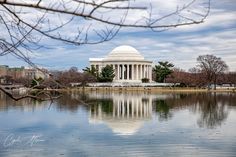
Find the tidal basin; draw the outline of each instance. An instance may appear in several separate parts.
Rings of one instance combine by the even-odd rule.
[[[134,156],[141,157],[172,156],[207,157],[211,156],[218,157],[231,157],[236,156],[236,93],[230,93],[162,93],[157,94],[146,92],[101,92],[93,91],[85,93],[75,92],[65,92],[64,96],[50,104],[50,102],[39,102],[26,99],[17,102],[8,98],[2,93],[0,93],[0,157],[43,156],[94,157],[107,157],[111,156],[120,157]]]

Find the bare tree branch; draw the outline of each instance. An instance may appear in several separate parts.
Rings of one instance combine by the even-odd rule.
[[[69,44],[79,45],[90,44],[97,44],[108,41],[113,39],[122,28],[143,28],[158,32],[181,26],[203,23],[210,11],[210,0],[190,0],[184,4],[179,4],[174,11],[169,11],[164,15],[154,15],[153,11],[159,8],[154,8],[152,4],[148,6],[144,6],[133,0],[103,0],[99,1],[79,0],[62,0],[58,1],[48,0],[31,0],[27,1],[17,0],[0,0],[0,56],[10,54],[27,63],[31,66],[40,70],[31,60],[28,54],[33,54],[35,49],[36,50],[45,45],[41,45],[42,39],[51,39]],[[147,13],[147,16],[143,15],[136,18],[135,13],[138,11]],[[198,1],[203,1],[207,3],[201,5],[197,5]],[[2,88],[0,89],[10,96],[11,95]],[[35,96],[25,95],[27,97],[36,98]],[[13,98],[17,100],[22,98]],[[69,34],[66,30],[70,30]],[[134,19],[133,21],[129,19]]]
[[[51,102],[52,103],[54,99],[56,99],[60,97],[61,97],[61,95],[55,96],[53,97],[48,91],[42,90],[38,92],[34,95],[30,94],[26,94],[22,96],[13,96],[15,95],[11,92],[5,89],[4,88],[4,87],[0,85],[0,91],[4,92],[5,94],[11,98],[16,101],[27,98],[29,98],[41,101],[46,101],[50,100]],[[44,97],[40,97],[40,95],[44,95]]]
[[[149,11],[147,7],[133,5],[130,0],[105,0],[96,2],[96,1],[68,0],[63,0],[59,2],[41,0],[25,2],[17,0],[16,1],[2,0],[0,3],[0,9],[2,10],[0,13],[1,21],[5,26],[8,32],[11,42],[7,41],[13,46],[17,47],[21,46],[26,47],[26,42],[36,45],[39,41],[34,41],[33,37],[35,37],[34,33],[38,33],[46,37],[57,40],[76,45],[87,44],[96,44],[110,40],[117,34],[122,27],[148,28],[154,31],[161,31],[180,26],[202,23],[208,15],[210,10],[210,0],[206,0],[207,2],[205,9],[201,14],[189,9],[191,6],[195,4],[197,0],[193,0],[181,7],[177,7],[176,11],[170,13],[158,18],[152,17],[152,6],[150,3],[150,13],[149,17],[143,17],[131,23],[127,18],[129,18],[128,12],[134,10],[144,10]],[[75,38],[65,36],[60,30],[78,20],[99,22],[100,24],[104,24],[104,30],[95,30],[89,26],[81,31],[75,32]],[[24,16],[24,11],[33,12],[35,11],[41,17],[35,20],[35,24]],[[61,17],[61,15],[70,17],[66,22],[60,19],[61,23],[58,25],[52,23],[52,18],[56,16]],[[106,11],[113,12],[118,11],[122,11],[118,18],[108,18],[104,16]],[[160,23],[169,17],[176,17],[177,21],[174,23]],[[90,29],[97,34],[97,40],[90,39],[89,36],[91,34]],[[188,17],[180,13],[188,11],[198,17]],[[0,51],[2,55],[7,53],[8,50],[10,54],[11,47],[10,49],[6,49],[2,52]],[[9,22],[12,28],[18,28],[17,30],[9,28]],[[13,35],[21,33],[21,37]],[[84,26],[78,25],[78,30],[82,30],[79,28]],[[98,12],[102,9],[102,13]],[[41,15],[38,13],[44,13]],[[5,40],[9,39],[4,38]]]

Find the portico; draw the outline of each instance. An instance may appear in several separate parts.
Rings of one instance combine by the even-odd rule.
[[[152,74],[152,61],[149,61],[145,60],[143,56],[134,48],[130,46],[121,46],[116,48],[104,58],[91,58],[89,59],[90,63],[90,65],[95,67],[101,73],[101,69],[107,65],[111,65],[113,67],[115,74],[115,78],[112,80],[115,82],[141,82],[141,79],[146,78],[150,80],[151,82]]]

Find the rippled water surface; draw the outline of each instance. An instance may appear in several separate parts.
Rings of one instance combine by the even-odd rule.
[[[26,99],[21,101],[16,102],[7,98],[4,94],[0,93],[0,157],[29,156],[47,156],[92,157],[123,157],[136,156],[140,157],[159,156],[188,156],[207,157],[211,156],[215,157],[236,156],[236,94],[224,93],[175,94],[128,93],[92,92],[83,94],[76,92],[71,93],[65,93],[63,97],[57,100],[52,104],[49,102],[37,102]]]

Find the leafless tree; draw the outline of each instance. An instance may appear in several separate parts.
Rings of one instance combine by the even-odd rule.
[[[236,72],[232,72],[228,73],[228,83],[233,84],[235,88],[236,86]]]
[[[67,71],[65,71],[61,72],[57,77],[59,78],[55,79],[55,80],[65,87],[67,87],[71,84],[69,83],[81,82],[81,80],[80,80],[82,76],[83,75],[76,70],[78,69],[76,69],[73,67],[71,68]]]
[[[50,39],[60,41],[65,43],[77,45],[90,44],[96,44],[105,42],[114,38],[121,28],[138,28],[149,29],[153,31],[164,31],[176,27],[194,24],[198,24],[203,23],[210,11],[210,0],[185,0],[186,3],[178,5],[175,10],[161,16],[153,13],[153,11],[159,8],[153,8],[152,2],[144,7],[140,1],[128,0],[46,0],[30,0],[26,1],[20,0],[0,0],[0,56],[11,54],[24,61],[30,65],[37,68],[35,64],[31,61],[29,56],[36,50],[44,46],[43,41]],[[136,18],[137,13],[141,13],[141,16]]]
[[[222,73],[226,71],[228,68],[227,64],[219,57],[217,57],[213,55],[202,55],[197,58],[198,64],[202,72],[205,76],[208,82],[208,89],[210,83],[214,83],[214,89],[216,89],[216,84],[217,76]]]

